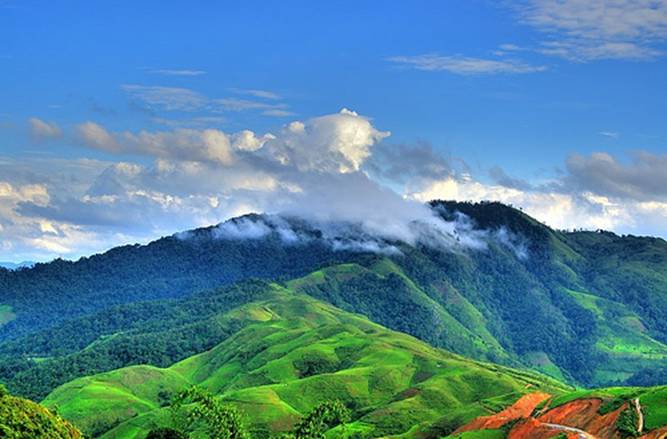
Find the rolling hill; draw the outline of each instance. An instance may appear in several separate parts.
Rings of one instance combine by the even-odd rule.
[[[562,384],[539,375],[475,361],[434,348],[410,336],[385,329],[361,316],[345,312],[330,305],[276,284],[267,284],[263,299],[245,304],[226,312],[221,318],[243,321],[242,328],[208,351],[187,358],[167,368],[148,366],[133,366],[74,380],[54,390],[42,403],[48,407],[58,407],[60,413],[87,432],[107,438],[142,437],[153,428],[169,426],[171,421],[168,408],[169,396],[191,385],[197,385],[222,396],[223,400],[238,407],[244,413],[255,437],[267,437],[272,433],[288,430],[300,417],[324,401],[339,400],[353,410],[352,422],[339,431],[331,432],[336,437],[381,437],[386,435],[409,437],[440,437],[478,416],[495,412],[529,392],[539,390],[561,395],[568,389]]]

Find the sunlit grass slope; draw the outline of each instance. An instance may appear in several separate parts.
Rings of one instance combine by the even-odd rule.
[[[343,438],[353,433],[366,437],[397,436],[414,437],[421,432],[437,437],[478,416],[497,411],[523,394],[540,388],[559,395],[565,390],[559,383],[534,374],[470,360],[432,347],[410,336],[389,330],[362,317],[273,284],[263,300],[241,306],[227,313],[224,317],[246,320],[248,324],[210,351],[190,357],[166,369],[144,366],[135,366],[75,380],[56,389],[43,402],[48,407],[57,406],[61,414],[88,432],[110,438],[143,437],[154,426],[168,425],[170,419],[166,403],[170,394],[194,384],[207,388],[243,411],[251,428],[258,437],[268,436],[270,432],[286,430],[301,416],[323,401],[340,400],[353,409],[353,423],[330,434]]]
[[[25,438],[38,439],[78,439],[83,437],[77,429],[59,416],[32,401],[10,395],[4,387],[0,386],[0,438],[21,439]]]

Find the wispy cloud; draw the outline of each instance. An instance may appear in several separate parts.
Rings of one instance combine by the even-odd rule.
[[[257,96],[264,100],[243,99],[234,97],[218,98],[210,98],[196,91],[185,88],[158,86],[150,86],[131,84],[120,86],[130,97],[133,101],[150,110],[177,111],[193,112],[204,111],[213,113],[228,112],[257,111],[266,116],[281,117],[289,116],[295,114],[289,110],[289,105],[283,102],[279,102],[280,96],[267,91],[257,90],[241,90],[245,94]]]
[[[446,71],[454,74],[463,75],[515,74],[522,74],[540,72],[548,69],[546,66],[529,64],[522,61],[511,59],[488,59],[462,56],[458,55],[449,56],[434,54],[423,54],[425,55],[407,56],[398,56],[387,58],[391,62],[411,67],[418,70],[431,71]]]
[[[612,131],[600,131],[598,134],[605,137],[613,139],[617,139],[620,137],[620,133]]]
[[[206,74],[207,72],[202,70],[186,69],[153,69],[148,72],[161,75],[172,76],[198,76]]]
[[[135,100],[145,105],[150,109],[158,109],[170,111],[192,111],[199,110],[206,106],[208,99],[201,94],[192,90],[184,88],[157,86],[150,86],[127,84],[120,87]]]
[[[287,110],[277,109],[270,109],[262,112],[262,114],[266,116],[279,117],[286,117],[293,116],[297,113]]]
[[[28,121],[30,132],[33,138],[37,140],[43,140],[56,139],[62,137],[62,131],[60,127],[54,122],[45,121],[35,117],[31,117]]]
[[[257,98],[273,100],[279,100],[283,98],[279,95],[271,91],[256,89],[246,89],[232,88],[231,91],[237,94],[247,95],[252,96]]]
[[[288,108],[287,104],[281,103],[270,103],[251,100],[232,98],[224,98],[222,99],[217,99],[213,102],[222,106],[225,110],[232,111],[262,110],[266,111],[284,111]]]
[[[665,53],[657,46],[667,41],[667,0],[525,0],[517,2],[515,6],[521,21],[548,35],[550,39],[542,44],[538,51],[546,55],[557,56],[576,61],[591,61],[601,59],[615,59],[642,60],[653,59]]]

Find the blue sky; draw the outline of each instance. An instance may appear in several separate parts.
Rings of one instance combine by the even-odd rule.
[[[667,56],[667,0],[574,0],[359,2],[130,2],[48,2],[0,0],[0,181],[4,207],[0,209],[0,259],[78,257],[123,242],[144,241],[166,233],[218,221],[246,210],[277,210],[291,206],[290,187],[303,186],[308,173],[361,174],[375,186],[389,187],[403,198],[422,201],[434,196],[468,199],[497,199],[522,206],[540,219],[557,227],[607,228],[623,233],[667,235],[667,155]],[[150,220],[125,223],[92,213],[105,202],[105,211],[151,216]],[[332,168],[310,162],[311,141],[319,144],[340,166]],[[266,151],[280,151],[281,172],[255,163]],[[313,129],[296,142],[288,125],[296,120]],[[168,189],[166,171],[182,170],[178,189]],[[241,130],[250,130],[258,148],[239,143]],[[220,184],[202,191],[203,176]],[[344,136],[351,125],[364,140]],[[219,199],[207,208],[192,200]],[[409,172],[387,172],[410,162]],[[237,183],[264,178],[264,186]],[[101,184],[114,173],[113,189]],[[354,112],[337,118],[344,107]],[[294,142],[307,151],[295,151]]]

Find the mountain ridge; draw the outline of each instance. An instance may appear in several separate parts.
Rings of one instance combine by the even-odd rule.
[[[565,232],[553,230],[515,209],[498,203],[463,203],[435,201],[430,205],[443,220],[458,226],[445,248],[418,242],[413,244],[373,236],[359,226],[321,231],[313,223],[263,215],[248,215],[224,223],[164,238],[144,246],[125,246],[76,262],[57,261],[16,272],[0,272],[0,303],[12,318],[0,325],[0,378],[11,384],[21,375],[24,385],[43,381],[40,374],[53,361],[72,360],[90,342],[99,339],[99,347],[112,346],[103,337],[132,329],[131,324],[118,316],[155,312],[173,301],[185,300],[200,290],[229,286],[244,279],[257,278],[280,282],[295,282],[301,278],[303,292],[349,311],[362,313],[392,329],[409,333],[431,344],[482,360],[533,368],[565,381],[582,385],[659,384],[667,377],[667,328],[659,311],[667,308],[667,243],[660,239],[613,235],[607,232]],[[180,359],[176,354],[152,360],[157,366]],[[91,330],[73,332],[72,322]],[[399,308],[413,309],[412,319]],[[87,342],[80,345],[65,345],[70,340]],[[35,396],[50,388],[44,382]],[[134,364],[131,356],[118,366]],[[87,374],[106,370],[87,368]],[[104,328],[95,321],[113,323]]]

